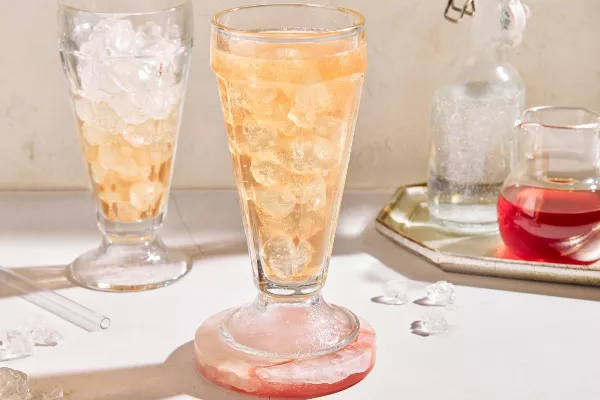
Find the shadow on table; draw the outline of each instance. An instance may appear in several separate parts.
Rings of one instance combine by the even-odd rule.
[[[70,400],[156,400],[168,398],[179,395],[184,395],[203,400],[242,400],[259,399],[256,397],[244,395],[223,389],[207,381],[197,371],[193,359],[194,349],[191,340],[174,351],[163,364],[97,371],[93,371],[74,374],[46,376],[42,378],[32,378],[33,383],[42,387],[57,383],[61,383]]]
[[[482,276],[461,274],[445,272],[429,262],[402,248],[376,231],[372,224],[361,233],[360,247],[362,251],[371,255],[389,268],[398,272],[408,279],[417,281],[432,282],[443,280],[449,281],[455,284],[474,287],[534,294],[587,300],[600,301],[600,288],[587,286],[540,282]],[[376,276],[373,272],[368,272],[364,278],[373,281],[379,281],[383,284],[386,278]]]
[[[68,265],[56,265],[54,266],[39,266],[17,267],[11,267],[10,270],[16,273],[32,284],[42,289],[53,290],[58,290],[78,286],[78,284],[69,276]],[[0,299],[8,297],[24,295],[35,291],[35,287],[25,283],[17,285],[11,284],[10,276],[5,276],[0,268]],[[188,246],[170,246],[171,249],[185,253],[195,262],[203,257],[197,245],[190,245]]]
[[[67,266],[58,266],[40,266],[28,267],[10,268],[10,271],[16,272],[20,276],[43,289],[54,290],[68,288],[75,285],[66,276]],[[3,276],[3,273],[0,269],[0,298],[15,296],[20,296],[34,291],[36,289],[26,284],[20,285],[13,285],[10,277]]]

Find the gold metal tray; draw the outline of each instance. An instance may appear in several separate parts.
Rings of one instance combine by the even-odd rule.
[[[498,233],[487,235],[463,235],[449,232],[430,221],[427,203],[427,184],[416,184],[400,187],[378,216],[376,220],[376,227],[378,231],[400,245],[428,260],[443,270],[450,272],[530,280],[600,286],[600,262],[587,266],[522,261],[503,257],[504,246]]]

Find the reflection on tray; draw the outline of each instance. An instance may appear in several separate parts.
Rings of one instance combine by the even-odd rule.
[[[447,271],[545,281],[600,285],[600,263],[585,266],[520,260],[505,247],[498,233],[483,235],[471,235],[451,232],[430,221],[427,205],[427,188],[425,184],[418,184],[399,188],[393,197],[377,217],[376,224],[378,231],[404,247],[421,255]]]

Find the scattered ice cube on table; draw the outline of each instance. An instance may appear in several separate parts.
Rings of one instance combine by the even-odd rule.
[[[8,331],[0,331],[0,361],[5,361],[18,359],[28,357],[32,355],[34,350],[34,344],[29,336],[29,335],[17,330],[12,330]]]
[[[47,389],[39,390],[32,388],[30,395],[30,400],[56,400],[64,398],[64,389],[60,383],[57,383]],[[35,380],[32,385],[35,386]]]
[[[59,332],[43,322],[38,324],[27,327],[22,332],[28,335],[33,344],[37,346],[55,346],[63,340],[63,339]]]
[[[426,287],[426,292],[427,298],[426,304],[428,305],[445,306],[453,304],[455,301],[456,297],[454,285],[448,282],[444,281],[439,281]]]
[[[408,302],[407,287],[407,282],[403,280],[391,280],[384,285],[384,296],[378,299],[379,303],[391,305],[400,305],[404,304]]]
[[[449,331],[450,327],[447,321],[442,313],[438,312],[433,312],[426,315],[422,318],[420,322],[420,326],[413,328],[413,331],[420,331],[428,335],[433,335],[445,333]]]
[[[11,332],[17,333],[23,337],[28,338],[31,343],[36,346],[55,346],[63,339],[59,332],[44,321],[42,320],[29,320],[19,326],[16,330]]]
[[[5,400],[26,400],[28,397],[28,380],[27,375],[19,371],[3,367],[0,370],[0,399]]]
[[[311,246],[307,241],[301,241],[297,247],[291,237],[284,235],[268,240],[263,247],[263,257],[268,266],[271,268],[277,279],[289,279],[301,274],[302,269],[309,263],[312,257],[313,250]]]

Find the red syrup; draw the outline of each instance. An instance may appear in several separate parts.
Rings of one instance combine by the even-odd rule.
[[[531,261],[587,265],[600,259],[600,193],[589,191],[573,191],[520,186],[515,185],[503,189],[498,202],[498,214],[500,234],[509,251],[520,258]]]

